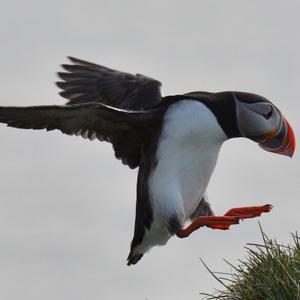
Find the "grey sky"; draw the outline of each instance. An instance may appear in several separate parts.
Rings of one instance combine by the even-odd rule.
[[[1,169],[0,226],[0,298],[12,300],[115,299],[200,299],[199,292],[209,291],[218,286],[199,261],[200,256],[215,270],[229,271],[222,258],[235,262],[245,254],[243,244],[260,240],[257,219],[248,220],[224,233],[203,228],[184,241],[174,238],[164,248],[155,248],[135,267],[127,267],[125,262],[133,232],[135,203],[135,188],[136,172],[128,169],[115,159],[109,144],[88,141],[78,138],[65,136],[57,132],[48,133],[12,129],[0,126],[1,145],[0,156]],[[200,90],[216,91],[227,90],[251,91],[266,96],[280,108],[299,135],[299,72],[300,66],[299,1],[243,1],[239,0],[169,1],[9,1],[1,0],[0,5],[0,74],[1,90],[0,105],[22,105],[64,103],[53,83],[60,64],[66,62],[65,56],[70,55],[126,71],[143,73],[162,81],[164,95]],[[216,213],[222,214],[231,207],[255,204],[273,203],[275,207],[274,211],[260,219],[264,229],[270,236],[286,242],[290,240],[289,233],[299,229],[299,153],[291,159],[262,151],[258,146],[248,140],[238,139],[227,142],[222,149],[219,161],[209,187],[210,201]]]

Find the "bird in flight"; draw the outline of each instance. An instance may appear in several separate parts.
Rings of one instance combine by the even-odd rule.
[[[199,228],[205,226],[213,229],[226,230],[233,224],[238,224],[240,219],[256,217],[271,210],[272,205],[251,206],[232,208],[222,216],[215,216],[207,199],[206,190],[211,176],[215,167],[220,149],[223,143],[232,138],[244,137],[256,142],[263,150],[292,157],[295,149],[295,137],[291,126],[277,107],[264,97],[251,93],[232,91],[214,93],[199,91],[185,94],[162,97],[160,90],[161,82],[143,75],[126,73],[75,58],[69,57],[71,63],[63,65],[64,72],[57,73],[61,80],[56,84],[61,90],[60,95],[69,100],[65,105],[32,106],[24,107],[0,107],[0,122],[16,128],[58,130],[65,134],[81,136],[91,140],[96,139],[111,143],[117,159],[130,168],[138,168],[135,227],[129,255],[127,261],[128,265],[136,264],[149,249],[156,245],[163,245],[174,235],[180,238],[185,238]]]

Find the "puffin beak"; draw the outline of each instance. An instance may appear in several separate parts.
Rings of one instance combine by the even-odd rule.
[[[267,151],[292,157],[294,153],[295,149],[296,141],[293,129],[292,128],[288,121],[283,117],[280,125],[278,129],[277,130],[273,130],[264,134],[264,140],[258,144],[260,147]]]

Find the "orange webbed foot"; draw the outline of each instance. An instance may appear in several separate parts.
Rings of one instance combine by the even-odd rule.
[[[214,229],[224,230],[228,230],[231,225],[238,224],[241,219],[253,218],[256,217],[261,216],[262,213],[266,213],[272,210],[273,206],[269,204],[259,206],[249,206],[245,207],[233,208],[227,211],[224,216],[201,216],[197,218],[187,227],[183,229],[175,234],[180,238],[184,238],[189,236],[193,232],[201,227],[205,226]]]
[[[213,229],[228,230],[231,225],[238,224],[240,219],[239,217],[233,216],[201,216],[197,218],[187,227],[188,228],[183,229],[176,233],[176,234],[179,238],[183,238],[187,237],[193,232],[201,227],[205,226]]]
[[[238,217],[242,219],[258,217],[261,216],[262,213],[266,213],[271,211],[273,207],[272,205],[268,204],[260,206],[251,206],[245,207],[233,208],[226,212],[224,216],[234,216]]]

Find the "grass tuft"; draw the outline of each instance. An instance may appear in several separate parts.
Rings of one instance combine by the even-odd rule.
[[[227,264],[234,269],[234,274],[215,272],[211,271],[207,265],[201,260],[204,265],[214,278],[220,282],[224,286],[224,290],[219,290],[214,294],[200,293],[205,297],[202,299],[213,300],[217,299],[228,300],[300,300],[300,238],[298,234],[292,234],[293,242],[289,245],[282,245],[267,237],[260,227],[263,240],[262,244],[249,243],[246,247],[247,253],[247,258],[239,263],[235,266],[226,261]]]

